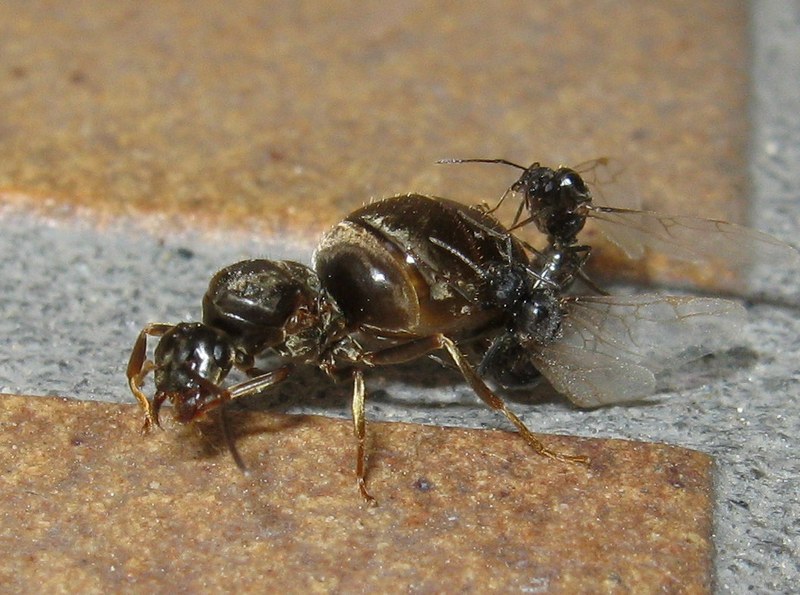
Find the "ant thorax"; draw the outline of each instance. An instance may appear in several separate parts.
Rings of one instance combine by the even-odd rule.
[[[540,346],[549,344],[559,338],[561,326],[565,313],[556,292],[557,287],[551,287],[551,283],[547,279],[535,274],[527,264],[513,261],[490,267],[485,273],[484,301],[487,305],[498,307],[507,312],[505,328],[521,346],[535,344]]]
[[[290,317],[284,328],[284,340],[279,344],[273,345],[272,349],[277,353],[282,356],[312,364],[334,357],[334,352],[338,353],[342,350],[337,348],[337,344],[347,337],[347,330],[345,318],[340,309],[325,291],[320,291],[314,303],[313,308],[301,307]]]
[[[270,348],[282,356],[301,361],[314,361],[323,350],[343,332],[344,324],[341,311],[322,289],[318,276],[311,268],[296,262],[255,259],[240,262],[223,269],[213,277],[203,300],[203,322],[207,325],[224,331],[241,351],[254,356]]]
[[[512,333],[521,346],[528,347],[533,345],[539,347],[549,345],[561,337],[562,323],[566,315],[560,299],[552,290],[540,288],[532,291],[526,300],[522,302],[512,315]]]

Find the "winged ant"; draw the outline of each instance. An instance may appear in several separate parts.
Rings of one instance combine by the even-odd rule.
[[[513,365],[512,378],[541,373],[558,390],[579,406],[594,406],[639,398],[652,393],[656,372],[715,350],[734,334],[744,310],[737,304],[715,298],[641,296],[568,296],[565,291],[588,257],[588,251],[572,251],[565,233],[554,237],[550,250],[534,252],[488,212],[442,198],[410,194],[375,202],[351,213],[323,236],[313,256],[313,268],[295,262],[260,259],[241,261],[216,272],[203,299],[202,322],[145,325],[136,340],[126,369],[129,386],[144,412],[144,430],[158,424],[161,405],[171,401],[177,421],[187,423],[240,397],[261,393],[287,379],[297,365],[317,366],[334,380],[347,379],[353,382],[352,412],[356,439],[356,479],[361,496],[374,503],[366,485],[365,372],[374,367],[401,363],[444,351],[476,394],[491,408],[503,414],[537,453],[561,461],[588,464],[586,457],[556,452],[546,447],[486,382],[482,375],[503,379],[504,369]],[[467,346],[482,339],[491,343],[478,367],[464,354]],[[258,368],[255,360],[266,353],[278,356],[283,364],[269,372]],[[227,375],[236,367],[250,378],[226,387]],[[243,466],[222,416],[223,435],[238,465]],[[143,390],[144,378],[153,372],[156,391],[151,399]],[[160,337],[151,361],[147,356],[147,338]]]

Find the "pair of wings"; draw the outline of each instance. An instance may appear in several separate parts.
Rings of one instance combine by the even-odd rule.
[[[651,395],[655,390],[655,374],[731,346],[739,333],[745,317],[745,309],[734,301],[713,298],[660,296],[654,293],[628,296],[590,296],[565,298],[566,314],[562,328],[563,336],[551,344],[533,348],[528,352],[533,365],[543,374],[556,390],[580,407],[593,407],[635,400]]]
[[[590,407],[633,400],[654,393],[655,374],[668,368],[675,367],[709,353],[732,346],[744,320],[745,311],[742,306],[729,300],[693,297],[669,297],[652,294],[628,297],[612,296],[577,298],[568,305],[563,338],[555,344],[531,356],[534,364],[556,389],[578,405]],[[642,258],[648,249],[682,261],[706,264],[736,273],[740,283],[745,270],[755,262],[767,263],[771,266],[800,270],[800,254],[791,246],[765,233],[723,221],[664,215],[660,213],[593,206],[590,214],[603,234],[633,259]],[[729,288],[739,293],[747,293],[739,286]]]

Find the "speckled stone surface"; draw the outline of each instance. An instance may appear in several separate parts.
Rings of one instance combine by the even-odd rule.
[[[380,505],[363,505],[354,483],[351,424],[325,418],[251,414],[242,428],[235,422],[241,449],[250,462],[250,477],[242,476],[221,449],[219,434],[167,431],[141,438],[136,435],[137,418],[131,406],[4,396],[0,453],[3,464],[4,505],[0,511],[0,580],[10,592],[210,591],[363,592],[446,592],[528,591],[569,593],[603,591],[708,593],[711,579],[710,459],[703,454],[663,445],[547,437],[554,448],[574,450],[592,458],[590,469],[537,458],[515,434],[403,424],[372,424],[369,484]]]
[[[193,80],[218,81],[219,95],[241,83],[226,78],[228,70],[199,74],[196,60],[188,59],[183,95],[165,92],[180,86],[132,84],[161,78],[143,53],[125,52],[126,36],[102,42],[102,30],[121,31],[142,21],[141,9],[127,4],[119,13],[69,11],[55,3],[4,3],[0,8],[0,93],[6,109],[0,117],[0,208],[0,338],[0,392],[128,401],[123,370],[133,338],[147,320],[195,320],[209,274],[224,264],[253,255],[308,260],[317,229],[370,197],[413,190],[443,193],[470,201],[495,196],[514,176],[502,170],[432,166],[439,157],[473,155],[574,162],[601,154],[637,157],[630,169],[646,186],[641,193],[647,205],[663,211],[735,215],[743,207],[704,199],[736,194],[749,167],[753,182],[749,205],[751,224],[792,242],[799,236],[800,36],[798,2],[753,2],[753,63],[732,58],[749,44],[739,36],[744,25],[741,5],[674,2],[641,5],[663,25],[675,51],[652,61],[662,37],[628,26],[616,3],[605,5],[612,24],[599,17],[570,19],[565,12],[541,12],[548,24],[531,36],[492,34],[490,27],[524,22],[512,4],[487,16],[468,4],[465,20],[441,17],[435,22],[451,32],[442,37],[463,50],[443,55],[408,33],[405,51],[383,52],[387,42],[405,43],[400,24],[371,45],[379,73],[395,72],[395,61],[412,48],[423,48],[433,63],[460,72],[471,69],[471,50],[486,40],[496,51],[476,54],[481,75],[454,95],[451,80],[430,86],[437,75],[424,68],[381,88],[364,76],[376,99],[410,91],[423,107],[406,121],[398,104],[375,102],[356,114],[342,102],[327,101],[331,75],[356,68],[337,55],[322,52],[297,81],[318,83],[319,97],[293,102],[298,87],[288,75],[272,94],[297,111],[292,122],[309,122],[294,136],[272,116],[251,153],[231,151],[232,139],[243,139],[249,150],[254,127],[235,120],[253,116],[246,92],[206,105]],[[757,267],[749,285],[763,297],[748,304],[750,317],[736,348],[676,372],[646,404],[579,412],[551,394],[536,402],[521,394],[510,403],[534,431],[674,443],[710,453],[716,461],[715,562],[719,592],[790,592],[800,579],[796,523],[800,510],[796,486],[800,470],[795,437],[800,434],[797,308],[800,272],[776,269],[766,262]],[[369,376],[368,418],[475,427],[506,427],[500,418],[480,405],[457,375],[424,363]],[[348,418],[348,387],[332,385],[316,374],[303,373],[264,403],[280,410]],[[548,27],[555,22],[576,24],[571,41],[597,40],[589,32],[626,30],[633,61],[598,67],[607,57],[625,58],[621,49],[566,55]],[[201,29],[193,46],[175,45],[176,20],[168,18],[140,35],[156,40],[143,48],[168,48],[165,65],[184,49],[190,59],[216,45]],[[751,156],[743,168],[746,94],[720,92],[720,81],[739,89],[750,64],[753,78]],[[79,91],[91,72],[117,76],[118,69],[129,74],[100,89]],[[538,80],[531,73],[549,77],[544,97],[518,81]],[[258,216],[242,217],[248,199],[267,196]],[[167,433],[155,443],[176,439],[179,459],[192,435]],[[582,62],[591,57],[594,75],[588,79],[568,74]],[[616,88],[607,75],[625,72],[630,85]],[[513,76],[517,86],[497,86],[497,71]],[[233,196],[226,206],[192,197]],[[242,112],[228,119],[203,116],[216,110]],[[141,93],[160,111],[148,120]],[[221,133],[223,144],[202,138],[206,129]],[[589,14],[586,3],[563,3],[580,14]],[[214,516],[204,517],[204,536],[213,534]],[[345,484],[352,462],[343,460],[339,470]],[[544,53],[551,48],[569,59],[551,60]],[[219,459],[219,473],[234,472],[227,460]],[[467,25],[482,32],[469,39],[461,34]],[[283,42],[289,54],[300,52],[292,39]],[[282,152],[270,155],[273,139],[277,134]],[[284,222],[294,222],[293,236],[283,236]],[[533,42],[536,51],[507,53]],[[310,24],[301,4],[294,18]],[[441,128],[446,111],[458,123]],[[130,443],[142,448],[134,424]],[[682,79],[690,81],[690,94],[680,93]],[[342,22],[328,21],[328,38]],[[186,105],[186,124],[176,104]],[[646,123],[647,134],[631,134]],[[147,182],[152,171],[163,181]],[[662,101],[650,104],[651,91]]]

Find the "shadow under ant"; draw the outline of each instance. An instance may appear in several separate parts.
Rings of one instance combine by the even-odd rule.
[[[250,469],[239,454],[236,444],[244,438],[266,434],[274,434],[303,424],[308,416],[304,415],[297,415],[273,417],[266,421],[263,416],[250,415],[248,408],[239,406],[235,403],[231,403],[227,406],[220,408],[218,414],[195,421],[192,425],[187,427],[194,440],[198,453],[198,457],[202,460],[228,456],[229,448],[239,468],[247,474]],[[220,416],[224,416],[224,422],[220,421]],[[226,438],[226,431],[231,439]]]

